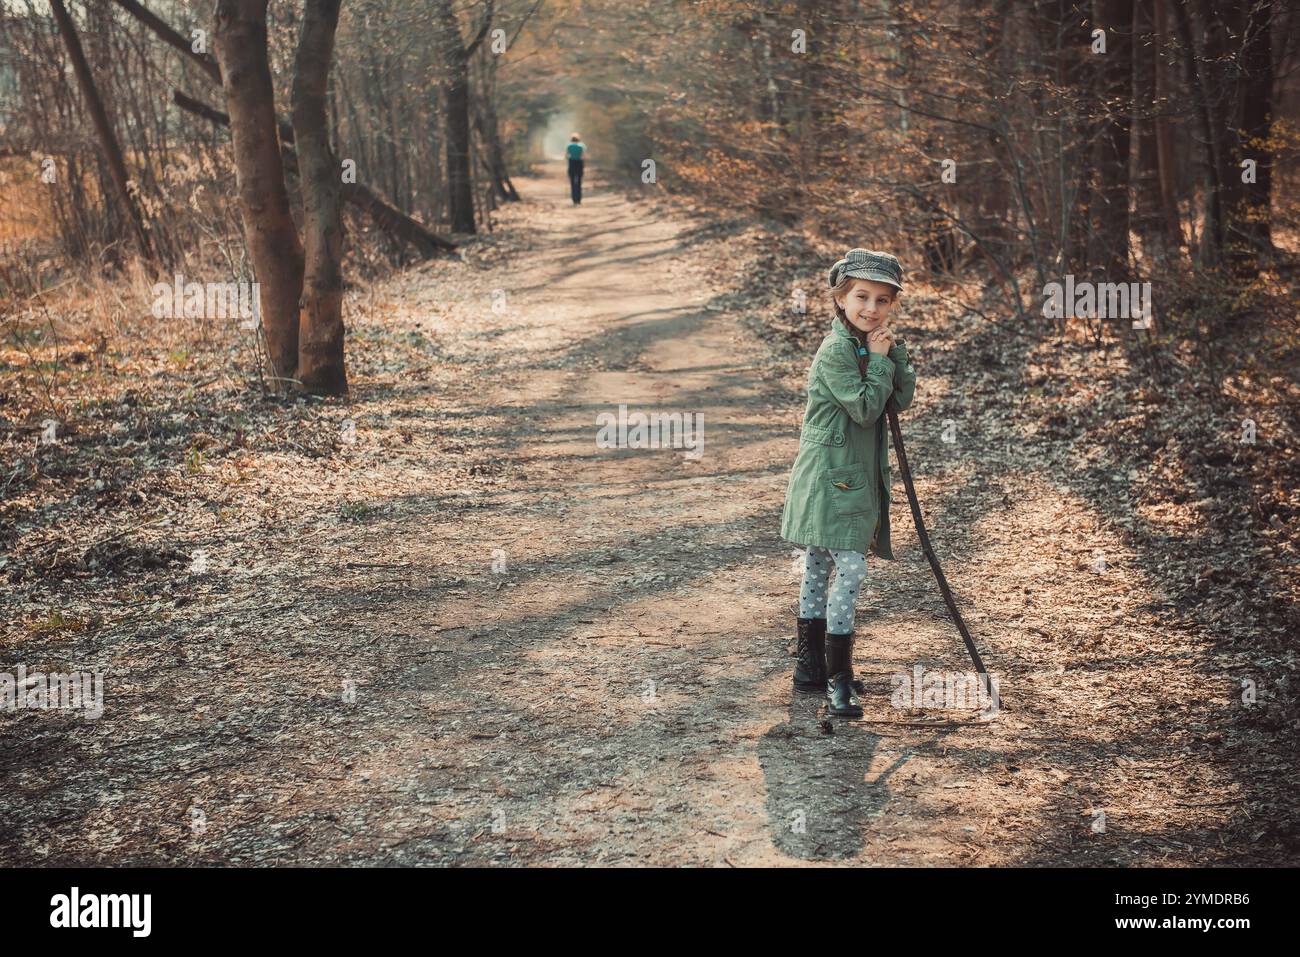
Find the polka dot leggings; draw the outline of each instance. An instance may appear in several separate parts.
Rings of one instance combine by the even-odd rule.
[[[856,597],[867,572],[865,553],[848,550],[830,549],[809,545],[805,551],[799,616],[803,618],[827,618],[827,633],[836,634],[848,634],[854,631],[854,614]],[[827,585],[833,563],[837,571],[834,582]]]

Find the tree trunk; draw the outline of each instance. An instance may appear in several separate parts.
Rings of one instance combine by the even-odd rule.
[[[110,175],[131,226],[136,245],[144,258],[154,262],[157,258],[144,225],[144,221],[131,195],[128,175],[120,145],[99,94],[73,23],[62,0],[49,0],[59,31],[72,62],[74,72],[109,167]]]
[[[435,15],[440,22],[442,59],[446,72],[446,107],[445,126],[448,194],[452,232],[476,233],[469,152],[470,128],[468,94],[468,58],[458,21],[450,0],[435,0]]]
[[[842,135],[839,125],[841,110],[836,88],[836,51],[839,41],[834,28],[846,18],[843,3],[838,0],[800,0],[797,6],[797,22],[805,31],[806,52],[797,57],[802,81],[802,95],[799,105],[798,155],[800,160],[788,192],[769,193],[765,214],[783,225],[792,226],[805,216],[815,218],[820,202],[817,193],[831,160],[839,152]]]
[[[1095,0],[1097,26],[1106,31],[1106,53],[1101,59],[1100,92],[1105,111],[1095,149],[1096,185],[1091,198],[1093,241],[1097,243],[1095,256],[1088,257],[1101,266],[1108,281],[1123,282],[1129,270],[1130,188],[1130,118],[1132,113],[1133,55],[1131,32],[1133,21],[1133,0]]]
[[[1199,0],[1201,25],[1205,39],[1205,62],[1200,72],[1206,87],[1207,114],[1213,133],[1211,156],[1215,164],[1219,186],[1217,251],[1210,264],[1238,265],[1240,258],[1240,235],[1233,235],[1234,215],[1241,210],[1247,187],[1242,181],[1240,140],[1237,131],[1241,124],[1237,93],[1241,87],[1238,75],[1241,37],[1245,22],[1242,0]]]
[[[1014,159],[1011,154],[1016,143],[1005,141],[1002,133],[990,132],[984,135],[987,155],[996,160],[997,175],[982,179],[975,184],[975,218],[985,256],[1005,263],[1012,252],[1013,238],[1009,216]],[[999,0],[989,21],[972,23],[972,28],[980,32],[983,38],[982,61],[996,67],[988,72],[989,80],[983,92],[985,97],[996,105],[992,114],[997,120],[992,124],[1007,130],[1012,124],[999,122],[1006,114],[1001,105],[999,88],[1008,76],[1014,74],[1014,65],[1010,63],[1009,46],[1005,31],[1012,28],[1013,20],[1008,0]]]
[[[1168,114],[1168,105],[1171,101],[1169,86],[1168,68],[1164,56],[1168,35],[1167,0],[1154,0],[1153,21],[1155,36],[1154,76],[1155,80],[1155,104],[1159,114],[1154,121],[1156,153],[1159,173],[1159,194],[1167,240],[1175,254],[1186,243],[1178,201],[1178,180],[1172,123]]]
[[[1235,274],[1242,278],[1258,276],[1263,260],[1270,260],[1275,254],[1271,233],[1271,175],[1273,156],[1270,142],[1274,76],[1272,53],[1272,28],[1274,9],[1272,0],[1261,0],[1252,7],[1243,38],[1241,85],[1238,110],[1241,139],[1231,173],[1241,180],[1241,159],[1254,159],[1256,164],[1256,179],[1254,183],[1243,183],[1235,204],[1227,211],[1229,251]]]
[[[1154,12],[1150,4],[1137,1],[1134,5],[1133,34],[1133,150],[1135,157],[1136,172],[1133,184],[1134,196],[1133,228],[1142,241],[1144,253],[1153,257],[1164,258],[1169,252],[1163,247],[1167,234],[1163,222],[1164,213],[1161,200],[1159,159],[1154,114],[1158,112],[1155,74],[1160,52],[1155,39]]]
[[[259,284],[262,325],[275,388],[283,389],[296,377],[298,357],[298,307],[303,284],[304,254],[291,213],[282,160],[268,56],[266,19],[268,0],[217,0],[215,44],[225,90],[230,123],[241,217],[256,278]]]
[[[1213,115],[1211,85],[1198,61],[1198,52],[1194,37],[1196,33],[1188,6],[1190,0],[1170,0],[1179,36],[1186,82],[1193,100],[1201,136],[1200,157],[1203,172],[1202,223],[1198,240],[1197,261],[1203,267],[1216,266],[1221,258],[1223,242],[1222,221],[1223,168],[1222,163],[1222,133],[1216,126]]]
[[[298,378],[303,389],[324,394],[345,394],[348,388],[345,367],[342,309],[343,290],[341,266],[343,232],[340,211],[341,169],[331,147],[326,109],[328,81],[341,0],[306,0],[295,64],[292,117],[303,201],[305,248],[305,265],[299,314],[298,345]]]
[[[1091,161],[1098,132],[1098,119],[1093,115],[1082,110],[1068,109],[1060,117],[1058,142],[1060,174],[1061,257],[1063,274],[1090,276],[1092,271],[1090,228],[1095,170]],[[1056,27],[1057,83],[1069,91],[1072,104],[1096,102],[1097,85],[1092,79],[1091,62],[1096,56],[1090,52],[1090,25],[1079,21],[1067,4],[1049,4],[1043,8],[1053,19]],[[1070,159],[1079,156],[1072,165]]]
[[[488,64],[483,70],[483,91],[480,99],[481,109],[477,104],[473,112],[474,120],[485,148],[486,159],[499,195],[510,201],[519,201],[520,197],[509,178],[499,132],[499,124],[494,105],[495,99],[494,79],[495,69],[495,58],[488,58]]]

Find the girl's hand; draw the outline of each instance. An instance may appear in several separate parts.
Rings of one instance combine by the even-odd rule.
[[[868,348],[871,354],[886,355],[895,342],[895,333],[886,327],[882,326],[868,334]]]

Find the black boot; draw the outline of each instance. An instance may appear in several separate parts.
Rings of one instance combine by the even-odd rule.
[[[826,669],[829,677],[826,686],[826,693],[828,700],[828,713],[833,716],[851,718],[860,718],[864,715],[856,693],[861,686],[854,678],[852,668],[852,653],[854,634],[826,634]]]
[[[797,618],[798,635],[797,656],[793,679],[794,691],[818,694],[824,694],[827,678],[824,641],[827,622],[825,618]]]

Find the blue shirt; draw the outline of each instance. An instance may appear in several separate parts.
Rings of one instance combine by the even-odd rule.
[[[571,142],[567,145],[566,154],[568,159],[582,159],[586,148],[584,144]]]

